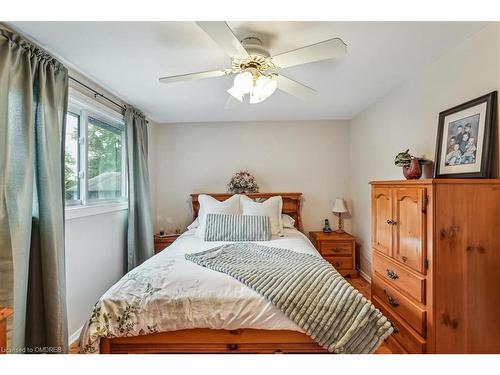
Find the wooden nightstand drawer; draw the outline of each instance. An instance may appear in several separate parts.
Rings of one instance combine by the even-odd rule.
[[[180,235],[181,234],[170,234],[162,236],[158,235],[154,235],[154,248],[155,254],[162,251],[163,250],[172,244]]]
[[[343,269],[341,270],[348,269],[353,269],[353,262],[352,257],[342,257],[324,256],[323,258],[330,263],[337,269]]]
[[[422,336],[426,336],[426,311],[394,288],[389,285],[376,275],[373,275],[372,280],[372,296],[376,296],[379,300],[383,301],[387,308],[391,310],[403,319]]]
[[[388,284],[395,287],[421,303],[425,304],[425,278],[407,270],[396,262],[389,259],[381,255],[380,256],[375,250],[373,253],[373,269],[377,275],[384,279]]]
[[[321,241],[319,246],[319,250],[322,255],[329,256],[352,256],[353,250],[353,243],[351,242],[326,241]]]
[[[321,231],[314,231],[309,233],[312,242],[322,257],[336,268],[343,277],[358,277],[358,273],[356,266],[355,237],[345,232],[341,233],[335,232],[326,233]]]

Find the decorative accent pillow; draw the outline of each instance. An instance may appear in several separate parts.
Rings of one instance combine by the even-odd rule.
[[[196,231],[196,235],[201,238],[205,238],[206,220],[206,216],[210,213],[214,213],[230,215],[235,215],[240,214],[240,195],[234,195],[226,200],[221,202],[210,196],[201,193],[198,197],[198,201],[200,205],[198,216],[198,227]]]
[[[263,202],[259,203],[246,196],[242,195],[240,200],[241,210],[243,215],[247,215],[268,216],[270,220],[271,227],[271,231],[272,235],[276,235],[283,236],[282,209],[282,196],[275,196],[268,199]]]
[[[238,215],[214,214],[207,214],[205,235],[204,240],[207,241],[269,241],[271,238],[270,221],[268,216]]]
[[[295,220],[290,216],[286,214],[282,214],[282,218],[283,228],[295,228]]]
[[[283,228],[291,228],[291,229],[295,228],[295,220],[290,216],[286,214],[282,214],[282,218]],[[187,228],[189,230],[198,228],[199,224],[199,221],[197,217]]]

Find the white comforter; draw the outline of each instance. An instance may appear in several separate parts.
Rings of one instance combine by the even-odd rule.
[[[82,332],[80,339],[80,351],[85,352],[98,352],[100,337],[131,336],[158,332],[197,328],[228,329],[249,328],[275,330],[302,330],[266,299],[245,285],[225,274],[201,267],[185,259],[184,254],[203,251],[228,242],[206,242],[195,236],[195,229],[183,234],[168,248],[128,273],[104,294],[97,303],[91,317]],[[294,251],[319,255],[306,236],[294,229],[285,229],[285,236],[259,243],[268,246],[290,249]]]

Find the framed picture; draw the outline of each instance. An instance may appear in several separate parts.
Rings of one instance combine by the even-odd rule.
[[[497,92],[495,91],[488,94],[439,113],[439,119],[434,170],[434,178],[488,178],[490,174],[490,168],[492,153],[493,130],[496,124],[496,114]]]

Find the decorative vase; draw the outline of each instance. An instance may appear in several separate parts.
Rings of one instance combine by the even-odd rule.
[[[412,158],[409,166],[403,166],[403,173],[406,179],[410,180],[414,179],[418,179],[420,178],[422,174],[422,170],[419,163],[417,158]]]

